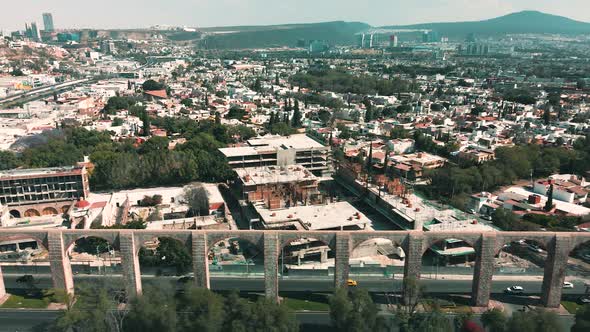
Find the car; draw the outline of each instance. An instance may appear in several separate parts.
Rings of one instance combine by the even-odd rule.
[[[477,212],[473,209],[469,209],[468,208],[467,213],[471,214],[475,214]]]
[[[574,288],[574,287],[573,283],[569,282],[568,283],[567,281],[563,283],[563,288],[566,289],[570,289]]]
[[[578,303],[583,305],[584,304],[590,304],[590,297],[589,295],[585,295],[578,298]]]
[[[352,279],[348,279],[347,282],[347,286],[352,287],[356,287],[358,283],[357,282],[357,281]]]
[[[195,280],[193,275],[187,275],[180,277],[177,281],[178,284],[186,284],[190,282],[194,282],[194,280]]]
[[[528,249],[534,252],[540,253],[544,251],[538,246],[534,244],[528,244]]]
[[[482,215],[481,218],[488,221],[492,221],[492,216],[488,215]]]
[[[508,294],[523,294],[524,292],[524,288],[521,286],[510,286],[512,287],[508,287],[504,292]]]

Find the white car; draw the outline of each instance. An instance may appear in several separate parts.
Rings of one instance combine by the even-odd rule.
[[[574,287],[573,283],[569,282],[564,282],[563,284],[563,288],[566,289],[573,289]]]
[[[508,287],[504,292],[508,294],[520,294],[524,293],[524,288],[521,286],[510,286],[512,287]]]

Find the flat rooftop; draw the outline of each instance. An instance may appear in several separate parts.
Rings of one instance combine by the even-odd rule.
[[[371,226],[371,221],[367,216],[360,212],[348,202],[338,202],[325,205],[298,206],[276,210],[270,210],[262,204],[257,204],[253,206],[260,215],[265,224],[269,226],[279,226],[282,224],[294,224],[298,223],[302,226],[297,228],[303,230],[325,230],[344,227],[356,226],[363,229],[364,225]]]
[[[248,168],[237,169],[235,170],[244,185],[260,185],[278,183],[288,183],[306,181],[316,181],[319,179],[305,168],[297,165],[290,165],[284,167],[276,166],[272,166]]]
[[[326,147],[304,134],[298,134],[285,137],[287,136],[269,135],[248,140],[248,146],[224,148],[218,149],[227,157],[231,157],[251,155],[255,155],[261,152],[270,152],[278,150],[284,150],[293,149],[297,150],[314,149],[324,149]]]
[[[74,172],[79,173],[83,167],[79,166],[66,166],[62,167],[45,168],[29,169],[15,169],[3,171],[0,172],[0,180],[4,178],[32,177],[33,176],[43,176],[56,175],[62,173],[72,173]]]

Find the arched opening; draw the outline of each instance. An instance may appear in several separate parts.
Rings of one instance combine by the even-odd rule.
[[[334,262],[334,254],[329,245],[320,239],[312,238],[305,238],[300,238],[288,241],[285,245],[283,245],[279,254],[279,275],[298,276],[327,276],[333,274]]]
[[[587,241],[578,245],[570,252],[565,272],[565,279],[562,292],[562,301],[565,305],[566,309],[573,311],[579,305],[590,305],[590,241]]]
[[[34,209],[29,209],[25,211],[24,216],[25,217],[37,217],[41,216],[41,215],[38,210]]]
[[[421,274],[419,283],[425,290],[424,296],[436,301],[441,306],[449,305],[453,306],[458,305],[470,305],[472,293],[472,286],[474,278],[475,264],[477,253],[469,241],[458,238],[447,238],[437,240],[430,244],[429,248],[423,253],[422,259]]]
[[[113,278],[118,279],[122,276],[121,256],[120,251],[116,248],[107,240],[101,237],[89,236],[79,238],[69,247],[67,251],[75,281],[78,279],[87,279],[88,275],[96,276],[96,279]]]
[[[50,268],[47,250],[40,239],[28,236],[9,237],[0,237],[0,261],[2,264],[2,277],[4,282],[4,286],[8,294],[22,297],[26,300],[36,300],[44,298],[43,291],[53,288]]]
[[[529,305],[532,300],[539,300],[542,292],[542,288],[547,252],[544,244],[535,240],[523,238],[511,241],[502,245],[494,260],[494,271],[491,288],[491,298],[496,299],[509,304],[520,306]]]
[[[42,215],[57,215],[59,214],[57,210],[55,208],[51,207],[47,207],[42,210]]]
[[[163,282],[164,284],[175,285],[183,276],[188,278],[192,276],[193,267],[192,256],[187,244],[177,239],[170,237],[156,237],[148,241],[144,242],[139,250],[138,256],[141,274],[142,285],[145,287],[149,285],[158,286]]]
[[[232,290],[225,286],[221,286],[217,281],[232,275],[242,275],[251,278],[259,279],[264,277],[264,252],[262,248],[247,240],[239,238],[226,238],[215,243],[209,247],[208,256],[209,269],[211,281],[211,288],[218,290]],[[239,287],[240,290],[262,290],[246,281],[243,287]]]
[[[94,236],[84,236],[77,239],[66,248],[66,253],[69,259],[73,278],[74,286],[78,294],[85,293],[98,294],[98,292],[104,290],[107,295],[122,302],[127,301],[123,276],[122,261],[122,256],[118,247],[105,238]]]
[[[350,268],[349,273],[350,277],[360,279],[367,276],[378,276],[386,278],[399,279],[403,279],[405,257],[405,253],[401,246],[391,240],[383,238],[373,238],[365,241],[359,244],[351,251],[350,258]]]
[[[10,210],[10,215],[14,218],[21,218],[21,214],[20,211],[16,210]]]
[[[305,237],[291,239],[283,242],[279,249],[278,258],[279,296],[286,301],[307,301],[319,303],[328,303],[328,297],[332,293],[334,286],[335,262],[335,253],[326,241],[317,238]],[[300,280],[307,279],[314,281],[302,284]]]

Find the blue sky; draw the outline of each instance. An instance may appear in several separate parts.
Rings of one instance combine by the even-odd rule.
[[[56,28],[84,27],[103,28],[147,27],[158,24],[181,25],[200,27],[230,25],[248,25],[313,22],[340,20],[365,22],[375,26],[382,25],[405,24],[439,21],[454,21],[486,19],[521,10],[537,10],[590,22],[590,0],[90,0],[3,0],[0,9],[0,28],[7,31],[24,28],[24,22],[42,22],[41,13],[46,11],[53,12]]]

